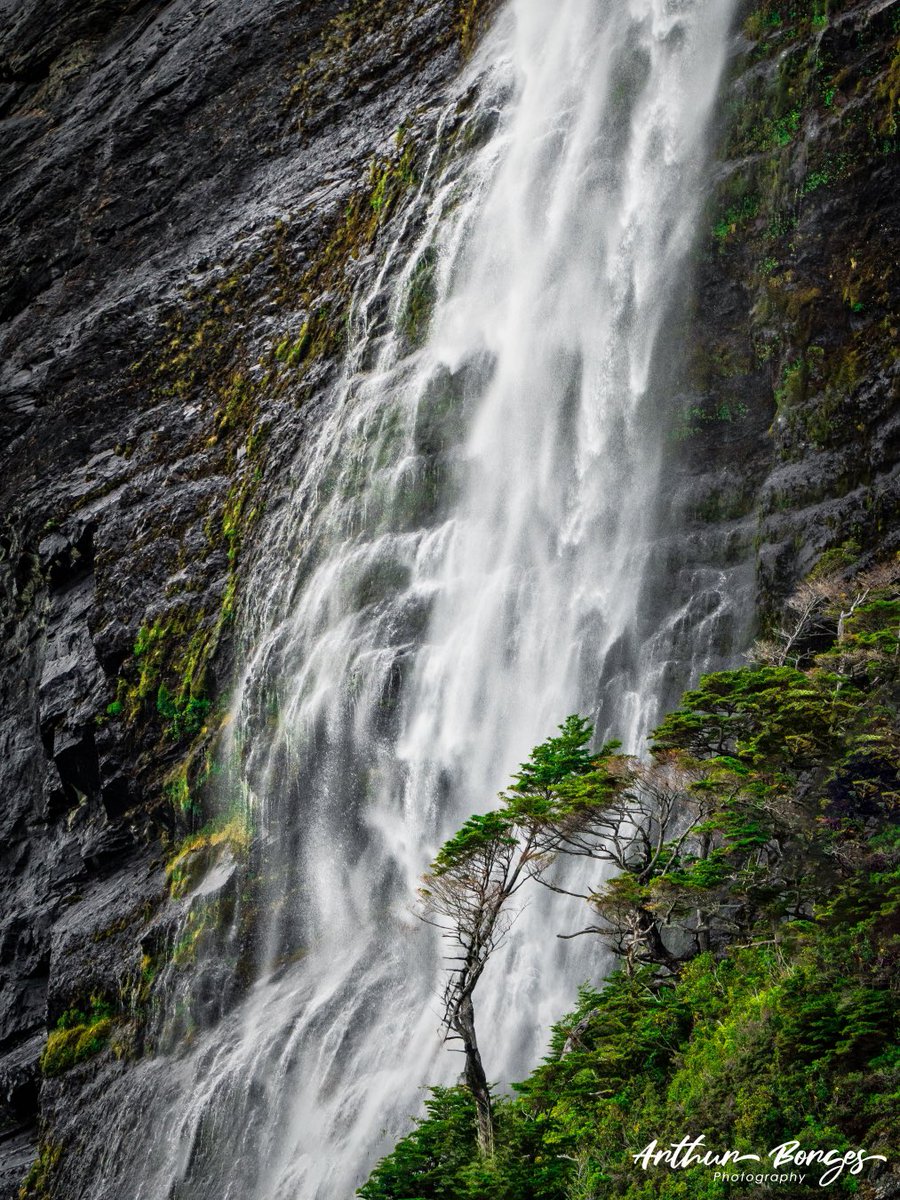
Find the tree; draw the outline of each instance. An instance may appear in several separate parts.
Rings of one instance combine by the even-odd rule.
[[[491,955],[507,934],[511,919],[504,907],[526,879],[525,868],[533,847],[521,844],[509,815],[498,811],[470,817],[458,833],[441,848],[420,890],[427,918],[439,927],[454,948],[448,980],[444,991],[442,1022],[448,1039],[460,1039],[465,1057],[465,1082],[475,1100],[479,1145],[484,1155],[493,1155],[494,1131],[490,1093],[475,1030],[473,992]]]
[[[414,1133],[380,1166],[362,1193],[371,1200],[508,1197],[554,1200],[627,1190],[633,1177],[632,1149],[667,1127],[688,1124],[696,1130],[728,1128],[761,1144],[807,1111],[809,1129],[834,1128],[840,1136],[886,1154],[897,1125],[895,1065],[890,1050],[897,1023],[896,984],[899,966],[900,849],[896,835],[900,801],[900,588],[895,562],[854,577],[826,611],[820,648],[795,649],[802,668],[769,661],[702,678],[654,734],[655,748],[647,763],[609,752],[570,758],[553,738],[520,771],[480,835],[507,843],[489,851],[514,856],[532,839],[520,876],[556,888],[551,866],[568,854],[610,864],[617,876],[585,892],[599,919],[594,927],[625,960],[600,990],[583,989],[576,1012],[556,1027],[547,1058],[511,1099],[497,1103],[497,1153],[488,1161],[476,1151],[475,1105],[469,1088],[448,1089]]]
[[[772,638],[756,641],[748,656],[753,663],[800,667],[820,643],[830,641],[834,636],[837,619],[833,611],[835,599],[842,589],[841,576],[830,574],[803,581],[786,601],[780,625],[774,630]]]
[[[854,707],[802,671],[794,668],[765,666],[717,672],[703,677],[698,687],[685,693],[679,708],[668,715],[654,734],[653,752],[679,751],[693,760],[731,758],[745,765],[773,770],[788,762],[796,766],[813,767],[832,754],[843,722],[852,719]]]
[[[851,579],[846,578],[846,570],[813,573],[798,585],[785,603],[781,621],[769,639],[757,640],[747,657],[756,664],[801,667],[814,660],[815,654],[836,641],[840,644],[845,640],[847,623],[867,600],[873,591],[882,591],[896,584],[900,578],[900,561],[893,559],[854,573]]]
[[[547,805],[539,845],[547,857],[577,856],[611,864],[619,874],[611,881],[582,895],[602,919],[602,925],[591,925],[565,938],[591,933],[606,935],[628,971],[648,962],[672,968],[679,958],[666,944],[661,930],[669,923],[673,909],[657,904],[658,883],[687,856],[704,857],[709,851],[709,838],[701,828],[714,807],[711,798],[695,787],[699,775],[682,764],[675,755],[665,753],[650,764],[613,753],[616,744],[610,743],[594,762],[592,771],[563,780],[553,788],[552,802]],[[554,890],[567,891],[545,877],[539,881]],[[704,924],[698,909],[697,926]]]
[[[420,888],[426,919],[440,928],[452,947],[448,980],[443,995],[442,1023],[448,1040],[460,1040],[465,1058],[464,1080],[475,1100],[479,1148],[486,1157],[494,1153],[494,1125],[490,1091],[476,1035],[473,993],[493,952],[504,940],[514,916],[505,906],[529,878],[540,877],[550,860],[542,841],[543,819],[552,800],[553,788],[565,779],[591,770],[595,762],[587,748],[594,730],[588,721],[572,715],[559,728],[561,733],[536,747],[515,778],[508,793],[501,795],[506,807],[469,818],[456,835],[442,846]]]

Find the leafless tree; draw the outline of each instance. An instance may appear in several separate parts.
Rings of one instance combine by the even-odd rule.
[[[536,829],[516,825],[505,813],[496,812],[471,818],[456,837],[446,844],[424,880],[420,892],[426,920],[438,927],[451,946],[449,978],[443,994],[442,1020],[447,1040],[460,1040],[465,1058],[465,1081],[475,1100],[479,1148],[489,1157],[494,1153],[494,1124],[490,1091],[476,1036],[473,993],[490,957],[507,935],[515,915],[506,905],[528,879],[540,874],[542,867]]]
[[[748,655],[751,661],[781,666],[792,665],[796,667],[802,659],[804,647],[813,637],[835,634],[836,628],[835,602],[843,587],[840,576],[830,575],[819,579],[805,581],[798,586],[786,602],[782,615],[782,623],[771,638],[757,641]]]
[[[652,881],[657,888],[685,852],[703,858],[710,850],[710,838],[699,829],[713,808],[709,799],[695,787],[700,774],[676,762],[673,755],[645,763],[633,758],[615,757],[605,761],[601,772],[573,780],[558,789],[560,805],[540,829],[537,841],[543,857],[539,881],[548,888],[586,899],[603,922],[561,937],[570,938],[589,933],[603,934],[629,970],[646,961],[673,968],[679,957],[667,946],[662,930],[672,922],[664,906],[654,904],[646,886]],[[599,888],[583,893],[573,892],[547,876],[546,864],[561,857],[584,857],[609,864],[621,873]],[[698,928],[703,926],[702,912],[697,913]]]
[[[873,591],[889,587],[900,580],[900,561],[895,559],[876,565],[858,573],[850,580],[845,579],[842,572],[834,572],[802,582],[785,603],[782,623],[771,638],[757,641],[747,656],[753,661],[778,665],[798,665],[803,656],[804,646],[818,636],[833,636],[839,644],[845,640],[847,623]]]

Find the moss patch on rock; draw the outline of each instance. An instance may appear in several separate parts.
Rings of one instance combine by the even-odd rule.
[[[63,1153],[63,1146],[57,1142],[42,1140],[35,1160],[18,1190],[18,1200],[48,1200],[52,1195],[52,1187]]]
[[[165,868],[173,899],[181,898],[196,886],[225,852],[230,852],[235,859],[244,860],[248,856],[252,841],[252,835],[247,813],[242,812],[230,814],[210,823],[181,842]]]
[[[93,996],[85,1009],[73,1008],[63,1013],[54,1029],[50,1033],[40,1061],[42,1073],[46,1076],[58,1075],[101,1052],[108,1044],[114,1028],[115,1015],[113,1007],[101,997]]]

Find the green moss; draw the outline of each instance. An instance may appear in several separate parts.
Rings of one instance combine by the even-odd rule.
[[[239,369],[232,372],[229,379],[223,383],[219,391],[219,407],[216,419],[217,434],[224,435],[233,432],[243,432],[252,429],[258,408],[258,399],[255,387],[243,372]]]
[[[844,178],[849,174],[852,168],[852,161],[849,155],[845,153],[830,153],[823,158],[818,166],[808,172],[801,186],[802,195],[808,195],[826,186],[830,186]]]
[[[823,449],[845,440],[850,432],[857,437],[867,428],[859,419],[860,413],[859,385],[864,369],[862,360],[863,346],[871,353],[871,338],[864,332],[846,344],[839,346],[828,356],[822,347],[809,346],[801,357],[785,365],[775,396],[779,411],[786,419],[788,429]]]
[[[211,822],[200,831],[191,835],[181,842],[165,868],[173,898],[180,898],[193,889],[226,849],[238,859],[245,859],[249,852],[252,836],[247,812],[229,814]]]
[[[424,9],[423,0],[350,0],[324,28],[318,45],[298,67],[284,104],[285,110],[298,113],[298,128],[303,134],[344,87],[353,87],[359,72],[365,70],[374,51],[389,49],[411,67],[417,62],[417,47],[405,39],[412,21]],[[428,44],[431,54],[438,47]]]
[[[719,218],[714,224],[712,233],[715,240],[721,243],[725,242],[733,235],[757,216],[760,210],[760,198],[754,195],[744,197],[738,202],[730,206]]]
[[[171,808],[185,820],[188,828],[197,829],[203,822],[203,795],[210,781],[223,773],[226,769],[221,762],[214,739],[199,737],[190,747],[167,776],[163,788],[164,794]]]
[[[202,731],[213,710],[211,700],[205,694],[206,669],[220,631],[221,619],[209,621],[202,610],[197,610],[182,602],[139,630],[132,663],[126,665],[120,682],[122,694],[112,704],[132,722],[150,710],[161,718],[164,736],[175,741],[191,740]]]
[[[547,1200],[727,1200],[734,1187],[701,1166],[649,1175],[636,1167],[634,1158],[644,1146],[703,1135],[708,1147],[764,1155],[769,1148],[796,1138],[804,1149],[857,1147],[890,1157],[900,1119],[900,1003],[895,984],[900,962],[900,865],[897,686],[900,681],[900,571],[890,562],[823,592],[824,606],[803,669],[762,664],[704,676],[656,731],[654,751],[670,769],[680,763],[694,781],[684,786],[708,805],[696,856],[680,840],[664,848],[649,874],[619,876],[592,898],[637,896],[683,947],[678,961],[628,962],[598,990],[584,986],[574,1010],[554,1027],[546,1059],[508,1096],[495,1096],[496,1154],[488,1162],[477,1153],[473,1100],[464,1087],[435,1090],[420,1122],[376,1168],[359,1193],[364,1199]],[[846,1173],[828,1187],[838,1197],[872,1186],[871,1165],[860,1180]],[[687,931],[701,912],[713,944],[703,948]],[[476,835],[496,844],[486,822],[502,813],[480,817]],[[451,844],[459,848],[475,827],[470,821]],[[792,1198],[810,1190],[787,1188]]]
[[[179,304],[164,318],[162,344],[138,365],[156,396],[199,400],[213,408],[213,432],[202,448],[208,456],[217,446],[221,467],[233,480],[229,494],[248,490],[247,478],[258,484],[264,467],[263,441],[258,428],[262,380],[255,380],[248,364],[246,313],[257,301],[255,276],[267,277],[259,268],[269,258],[278,259],[281,235],[276,231],[269,245],[249,256],[236,270],[204,290],[186,289]],[[228,611],[207,612],[186,596],[140,626],[134,648],[134,662],[125,665],[116,699],[130,724],[149,717],[163,718],[163,734],[174,741],[191,740],[204,729],[203,716],[212,711],[211,699],[205,695],[205,674],[232,609],[236,588],[237,554],[235,540],[227,534],[227,516],[222,523],[209,518],[203,527],[213,548],[225,542],[229,557]]]
[[[208,682],[208,668],[234,614],[238,596],[242,546],[263,509],[258,497],[267,459],[262,414],[262,394],[290,386],[298,402],[306,395],[304,378],[312,366],[337,355],[344,343],[352,284],[347,269],[352,259],[372,250],[379,232],[416,180],[415,148],[405,129],[400,129],[390,153],[372,160],[365,185],[349,199],[346,208],[303,270],[297,262],[288,221],[278,221],[263,245],[208,288],[188,288],[164,319],[159,346],[135,367],[157,398],[191,399],[214,414],[199,450],[217,459],[214,469],[231,477],[219,509],[210,509],[203,526],[212,552],[223,547],[229,564],[218,608],[198,605],[189,594],[178,597],[145,618],[136,636],[133,658],[124,664],[108,714],[124,717],[129,726],[156,728],[163,739],[183,746],[185,756],[165,784],[165,797],[193,821],[202,805],[202,787],[196,778],[198,751],[214,736],[220,708]],[[248,315],[262,299],[305,316],[300,329],[278,339],[268,364],[251,348]],[[384,4],[356,4],[346,20],[338,20],[328,35],[353,40],[356,22],[377,27]]]
[[[58,1020],[56,1028],[50,1032],[40,1063],[43,1074],[47,1076],[59,1075],[73,1066],[94,1056],[106,1048],[114,1027],[113,1008],[100,997],[92,997],[87,1010],[75,1009],[67,1010]]]
[[[344,341],[351,288],[347,270],[350,260],[370,251],[381,228],[415,180],[415,149],[405,130],[399,130],[392,154],[372,160],[366,185],[351,198],[343,214],[305,269],[300,271],[290,248],[291,224],[278,220],[265,244],[206,290],[186,289],[181,301],[165,318],[161,346],[138,365],[157,397],[191,398],[214,406],[214,431],[203,448],[220,456],[220,469],[232,477],[219,512],[210,511],[203,526],[211,547],[225,547],[228,571],[218,610],[206,610],[184,596],[144,621],[136,638],[133,659],[122,668],[114,703],[130,725],[157,724],[164,739],[186,746],[186,760],[193,762],[195,749],[214,735],[218,708],[206,682],[209,665],[234,612],[238,594],[241,553],[245,538],[263,511],[258,499],[265,468],[266,444],[260,416],[263,389],[278,390],[290,382],[299,401],[303,399],[302,380],[311,365],[338,354]],[[263,296],[280,306],[307,313],[299,333],[280,338],[271,352],[270,370],[263,372],[251,360],[247,315]],[[166,783],[166,796],[182,812],[195,814],[201,800],[189,766]],[[367,22],[374,18],[370,7],[356,5],[355,16]],[[347,32],[353,23],[337,22]]]
[[[258,260],[251,258],[229,277],[218,281],[204,291],[187,288],[177,305],[164,317],[161,344],[135,367],[136,372],[149,377],[154,394],[160,398],[176,397],[185,400],[209,393],[227,403],[226,395],[232,384],[236,357],[240,356],[242,339],[236,339],[234,333],[250,301],[250,277]]]
[[[212,705],[208,698],[191,695],[175,697],[171,694],[164,684],[160,684],[157,694],[156,707],[161,716],[168,722],[167,735],[175,740],[192,739],[203,730]]]
[[[298,334],[281,337],[273,350],[273,357],[282,367],[305,372],[314,362],[335,356],[343,348],[352,286],[347,270],[348,264],[373,249],[379,232],[403,197],[416,183],[415,147],[406,130],[402,127],[394,136],[395,152],[387,157],[377,157],[370,162],[366,184],[350,198],[341,217],[321,250],[300,278],[295,290],[294,303],[308,314]]]
[[[196,812],[191,793],[191,789],[187,774],[187,762],[181,764],[176,774],[164,784],[164,794],[173,810],[189,817],[200,815]]]
[[[206,951],[214,947],[219,933],[230,921],[234,913],[234,903],[220,900],[193,906],[187,914],[181,927],[176,941],[169,956],[169,961],[177,967],[186,967],[193,963]]]
[[[424,343],[436,298],[436,286],[435,277],[437,262],[436,253],[433,248],[428,248],[423,253],[413,269],[408,286],[400,318],[400,327],[408,340],[414,347]]]
[[[274,352],[276,360],[285,364],[290,367],[295,367],[303,363],[308,356],[313,347],[313,337],[308,319],[303,325],[297,339],[293,342],[288,338],[283,339],[276,347]]]
[[[775,0],[767,0],[746,17],[743,28],[745,35],[753,41],[770,38],[780,45],[809,33],[825,29],[829,23],[829,8],[841,7],[828,0],[796,0],[786,3]]]
[[[497,0],[457,0],[459,6],[456,21],[460,46],[464,56],[468,56],[472,52],[490,17],[497,7]]]
[[[806,382],[808,372],[805,359],[800,358],[786,365],[783,370],[780,384],[775,390],[775,400],[778,410],[798,405],[804,399]]]
[[[749,411],[743,402],[722,401],[717,404],[693,405],[683,410],[679,415],[678,421],[673,430],[672,436],[679,441],[690,439],[717,425],[728,425],[744,419]]]
[[[62,1144],[42,1139],[37,1157],[28,1172],[18,1190],[18,1200],[49,1200],[53,1193],[53,1183],[63,1152]]]
[[[838,546],[834,546],[820,555],[817,560],[809,575],[810,580],[820,580],[834,574],[835,571],[844,571],[858,561],[860,555],[864,550],[854,538],[849,538]]]
[[[755,499],[751,489],[741,486],[737,486],[730,488],[718,488],[694,508],[694,516],[700,520],[710,522],[735,520],[746,515],[753,510]]]
[[[883,106],[883,115],[878,125],[879,131],[890,136],[897,134],[898,130],[898,115],[900,115],[900,43],[898,43],[896,52],[877,87],[876,92],[877,97]]]

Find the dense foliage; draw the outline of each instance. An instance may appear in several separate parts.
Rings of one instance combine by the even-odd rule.
[[[897,1037],[900,982],[900,862],[898,724],[900,696],[900,590],[894,565],[845,581],[835,575],[792,599],[782,629],[742,668],[706,676],[655,732],[651,764],[637,764],[606,746],[590,761],[572,759],[569,773],[551,770],[548,786],[528,787],[558,741],[544,743],[504,798],[505,808],[460,835],[489,837],[494,826],[509,843],[523,827],[543,840],[544,857],[573,848],[600,859],[610,814],[638,800],[650,852],[624,834],[617,878],[588,895],[597,933],[620,952],[622,967],[599,991],[585,986],[574,1011],[554,1028],[548,1057],[512,1095],[494,1097],[495,1152],[479,1153],[472,1095],[463,1087],[434,1090],[424,1118],[376,1169],[359,1194],[367,1200],[557,1200],[741,1197],[759,1188],[716,1180],[714,1166],[640,1168],[633,1157],[656,1138],[660,1146],[705,1134],[707,1147],[761,1154],[793,1138],[805,1149],[859,1147],[890,1156],[900,1133],[900,1048]],[[830,1191],[874,1196],[873,1179],[891,1166],[870,1161],[858,1175],[842,1171]],[[780,1198],[819,1193],[820,1170],[806,1168],[806,1182],[778,1184]]]

